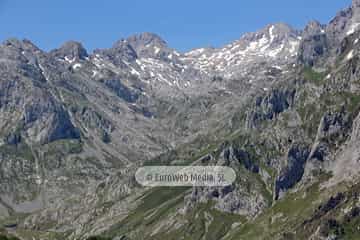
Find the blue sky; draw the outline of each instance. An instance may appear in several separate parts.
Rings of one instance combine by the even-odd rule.
[[[118,39],[124,38],[132,34],[142,32],[155,32],[165,39],[171,47],[184,51],[199,47],[210,46],[219,47],[239,38],[243,33],[257,30],[270,23],[279,22],[285,22],[296,28],[302,28],[309,20],[316,19],[323,23],[327,23],[335,15],[337,11],[350,5],[352,0],[223,0],[219,1],[211,0],[111,0],[4,0],[0,0],[0,41],[12,37],[29,39],[41,48],[47,50],[58,47],[67,40],[80,40],[89,51],[98,48],[108,48]]]

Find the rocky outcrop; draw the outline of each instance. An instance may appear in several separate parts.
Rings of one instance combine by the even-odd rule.
[[[294,90],[285,90],[275,89],[265,96],[258,97],[255,104],[254,109],[249,113],[247,124],[249,128],[253,128],[262,122],[266,120],[271,120],[275,118],[279,114],[290,108],[294,103],[294,99],[296,91]]]
[[[318,129],[314,145],[309,156],[309,160],[316,160],[322,162],[330,156],[334,147],[346,141],[348,137],[351,130],[352,124],[352,119],[351,114],[345,112],[344,107],[341,111],[335,112],[327,112],[321,119]]]
[[[20,143],[22,139],[21,135],[19,131],[15,131],[15,132],[10,133],[6,136],[5,141],[8,145],[16,145]]]
[[[230,166],[236,168],[237,168],[241,165],[245,167],[248,171],[255,173],[259,173],[259,167],[255,162],[253,158],[255,156],[251,156],[247,151],[231,146],[227,147],[221,152],[220,157],[217,164],[219,165]]]
[[[332,180],[332,184],[345,180],[353,179],[354,177],[358,175],[359,171],[360,154],[359,147],[360,137],[359,133],[360,119],[360,114],[354,120],[352,125],[352,129],[350,134],[346,145],[336,157],[336,161],[332,165],[330,169],[333,171],[334,177]]]
[[[125,41],[121,41],[114,44],[113,48],[107,49],[96,49],[94,52],[95,56],[93,56],[93,58],[98,60],[99,58],[100,57],[110,62],[116,66],[123,68],[127,68],[127,64],[123,61],[130,62],[134,62],[137,58],[138,57],[136,51]]]
[[[233,191],[222,198],[216,203],[215,208],[222,212],[234,213],[252,218],[256,217],[259,214],[266,208],[268,204],[265,199],[261,194],[255,193],[247,195],[240,191]]]
[[[80,137],[80,131],[72,123],[68,112],[61,108],[55,111],[52,115],[48,124],[47,132],[45,135],[41,136],[41,143],[47,143],[62,139],[79,139]]]
[[[360,141],[360,113],[355,119],[353,123],[352,131],[351,136],[351,141],[354,142]]]
[[[85,60],[88,56],[88,54],[86,50],[82,45],[81,43],[74,41],[70,41],[65,43],[58,49],[50,51],[50,54],[52,57],[59,58],[63,60],[71,62],[75,62],[81,60]]]
[[[185,202],[185,212],[193,208],[196,204],[201,203],[206,203],[210,201],[215,202],[215,208],[222,212],[237,214],[250,217],[250,218],[254,217],[260,213],[268,204],[264,197],[260,194],[256,192],[246,193],[244,189],[239,188],[239,186],[232,185],[227,187],[219,188],[201,188],[199,187],[193,188],[192,193],[186,197]]]
[[[351,8],[346,8],[348,9],[341,10],[335,17],[335,18],[331,20],[326,29],[327,35],[332,44],[332,46],[336,46],[344,37],[346,33],[346,29],[351,23],[351,18],[353,14],[353,12]]]
[[[13,57],[20,53],[20,55],[12,60],[8,59],[2,62],[0,68],[2,69],[1,73],[2,77],[0,84],[0,108],[3,116],[8,118],[1,124],[10,124],[11,129],[6,129],[8,143],[17,143],[22,132],[26,132],[26,137],[29,137],[33,141],[45,144],[59,139],[80,138],[80,133],[71,121],[68,111],[64,108],[63,103],[59,102],[58,96],[50,88],[42,71],[39,67],[36,59],[43,55],[29,43],[25,41],[22,42],[13,40],[6,43],[6,45],[1,47],[2,51],[11,52]],[[33,50],[30,61],[28,59],[30,54],[24,54],[28,50]],[[10,137],[15,131],[18,137]]]
[[[299,54],[298,58],[300,62],[304,64],[309,66],[313,66],[319,59],[329,52],[330,49],[327,37],[325,33],[324,27],[318,22],[312,21],[305,27],[302,40],[299,47]]]
[[[168,55],[172,53],[172,50],[169,49],[166,42],[159,36],[157,34],[151,33],[145,32],[147,33],[143,33],[131,36],[125,40],[128,44],[129,43],[136,52],[139,57],[148,58],[152,58],[161,60],[166,61],[170,61],[174,59],[168,59]],[[174,54],[173,58],[177,57]]]
[[[107,80],[102,80],[102,81],[105,85],[107,87],[116,93],[116,95],[127,102],[132,103],[136,102],[139,97],[139,91],[135,92],[137,91],[133,90],[121,83],[121,81],[117,79],[111,79]]]
[[[287,164],[285,168],[281,172],[279,176],[276,180],[275,187],[275,199],[281,199],[282,193],[295,186],[295,184],[299,182],[302,178],[304,173],[305,164],[310,152],[309,148],[305,146],[299,145],[293,145],[290,149],[287,155]]]
[[[33,99],[25,105],[21,121],[22,129],[27,132],[30,138],[43,144],[62,139],[76,139],[80,137],[80,132],[74,125],[71,120],[68,112],[58,103],[48,95],[44,95],[38,99]]]
[[[331,137],[336,138],[345,138],[350,130],[351,130],[351,125],[352,123],[350,115],[345,112],[345,110],[342,111],[333,113],[329,112],[324,115],[320,123],[317,136],[319,141],[323,140],[328,139]]]

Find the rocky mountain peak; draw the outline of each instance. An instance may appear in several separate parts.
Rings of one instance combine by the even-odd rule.
[[[136,52],[133,48],[128,42],[128,41],[122,39],[114,43],[114,45],[109,49],[96,49],[94,52],[95,56],[100,55],[114,64],[118,66],[124,66],[127,64],[124,62],[134,62],[138,57]]]
[[[353,26],[356,25],[356,29],[360,24],[360,0],[353,0],[351,8],[352,8],[352,24]]]
[[[359,30],[360,26],[360,1],[358,0],[353,0],[351,6],[340,11],[337,14],[330,22],[327,26],[327,27],[326,31],[329,39],[333,44],[337,44],[342,41],[345,37],[354,33]]]
[[[39,51],[40,49],[34,44],[29,40],[25,39],[21,40],[15,38],[12,38],[5,40],[3,43],[4,46],[12,47],[12,48],[20,50],[25,50],[27,49],[33,51]]]
[[[56,50],[51,51],[51,54],[57,57],[61,58],[65,58],[69,60],[84,60],[87,56],[88,58],[88,54],[86,50],[81,43],[74,41],[69,41],[65,43],[58,49],[54,49]]]
[[[17,48],[22,48],[23,44],[24,43],[20,40],[16,38],[10,38],[6,40],[3,43],[3,45],[7,46],[11,46]]]
[[[277,24],[272,24],[268,25],[264,28],[256,32],[248,33],[244,35],[240,40],[255,41],[264,37],[264,36],[272,41],[280,42],[285,39],[292,37],[296,38],[299,35],[298,32],[288,25],[283,23],[275,23]]]
[[[167,47],[167,43],[159,36],[158,35],[153,33],[146,32],[144,33],[136,34],[129,37],[125,40],[136,50],[140,48],[148,47],[152,46],[163,47]]]
[[[275,34],[282,38],[287,37],[298,36],[298,31],[293,28],[289,25],[285,23],[283,23],[279,22],[281,23],[277,23],[269,25],[264,29],[270,30],[271,28]]]
[[[310,36],[312,36],[320,34],[325,33],[325,30],[324,30],[326,26],[322,25],[320,22],[313,20],[309,22],[304,29],[303,33],[303,37],[306,38]]]
[[[360,8],[360,0],[353,0],[352,3],[352,7],[355,8]]]
[[[121,40],[114,45],[125,44],[127,44],[131,46],[135,51],[139,57],[150,58],[156,58],[166,60],[166,57],[172,50],[168,48],[167,44],[161,37],[156,34],[147,32],[144,33],[136,34],[129,37],[127,39]]]
[[[39,54],[43,54],[43,51],[42,51],[30,41],[25,39],[24,40],[20,40],[15,38],[11,38],[3,42],[4,43],[0,45],[0,54],[1,58],[14,60],[19,62],[35,64],[36,66],[36,59]]]
[[[197,49],[185,54],[187,60],[196,68],[207,73],[211,73],[215,75],[225,75],[225,78],[230,78],[235,76],[239,77],[248,72],[244,68],[251,68],[256,63],[272,59],[271,64],[276,65],[288,64],[292,62],[297,53],[300,40],[300,32],[294,29],[288,25],[283,23],[277,23],[268,25],[258,31],[244,34],[240,39],[218,49],[204,49],[206,48]]]
[[[298,60],[302,63],[306,65],[313,66],[322,56],[328,52],[330,48],[329,43],[327,36],[326,26],[321,24],[316,21],[310,21],[304,29],[302,33],[302,40],[300,43],[298,55]]]

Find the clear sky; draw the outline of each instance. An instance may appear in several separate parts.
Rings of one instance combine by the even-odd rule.
[[[82,42],[86,48],[90,51],[96,48],[106,48],[111,46],[114,41],[139,32],[153,32],[158,34],[166,40],[171,47],[184,51],[199,47],[213,46],[219,47],[239,38],[243,33],[257,30],[270,23],[279,22],[285,22],[296,28],[302,28],[309,20],[316,19],[325,24],[335,15],[337,11],[350,5],[352,0],[199,0],[65,0],[0,0],[0,41],[12,37],[29,39],[41,48],[47,50],[59,47],[65,40],[76,40]]]

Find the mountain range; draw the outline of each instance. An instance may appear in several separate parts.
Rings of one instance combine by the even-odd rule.
[[[202,48],[183,53],[171,48],[161,37],[152,33],[137,34],[116,42],[109,49],[97,49],[90,53],[78,42],[70,41],[51,51],[43,51],[28,40],[8,39],[0,45],[0,233],[4,239],[102,239],[106,240],[159,239],[221,240],[234,239],[360,239],[360,50],[360,0],[353,0],[352,5],[341,11],[326,25],[313,20],[301,31],[283,23],[269,24],[259,31],[243,35],[240,39],[220,48]],[[134,175],[139,166],[203,165],[229,166],[237,172],[237,181],[228,187],[206,187],[144,188],[135,181]]]

